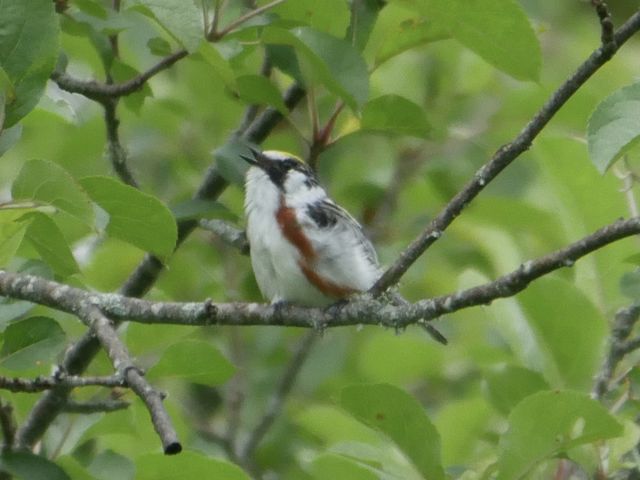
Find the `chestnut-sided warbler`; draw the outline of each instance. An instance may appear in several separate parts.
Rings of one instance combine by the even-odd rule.
[[[247,231],[254,274],[262,294],[273,303],[286,302],[307,306],[328,306],[353,294],[365,292],[371,288],[381,273],[375,249],[365,235],[361,226],[348,212],[333,201],[319,183],[312,169],[292,154],[276,151],[259,151],[251,148],[252,156],[240,156],[251,165],[246,175],[245,211],[247,219]],[[431,325],[425,324],[427,331],[438,341],[446,344],[446,339]],[[403,299],[395,294],[393,303],[404,303]]]

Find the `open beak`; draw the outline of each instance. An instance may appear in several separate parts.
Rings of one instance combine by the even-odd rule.
[[[263,168],[265,162],[264,162],[262,153],[258,150],[251,147],[249,147],[251,152],[251,156],[241,154],[240,157],[244,160],[251,165]]]

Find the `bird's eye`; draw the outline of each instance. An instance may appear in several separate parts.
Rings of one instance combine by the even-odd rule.
[[[297,166],[298,162],[292,159],[287,159],[282,162],[282,163],[286,170],[294,169]]]

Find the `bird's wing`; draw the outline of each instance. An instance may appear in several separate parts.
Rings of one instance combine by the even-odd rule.
[[[366,236],[361,225],[344,209],[330,199],[326,198],[308,205],[305,212],[306,221],[303,220],[304,227],[309,231],[311,237],[318,235],[321,237],[328,235],[337,240],[346,240],[350,239],[356,244],[361,246],[362,250],[367,258],[373,265],[378,266],[378,260],[376,252],[372,244]]]

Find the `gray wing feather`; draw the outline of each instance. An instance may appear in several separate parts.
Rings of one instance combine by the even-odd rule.
[[[367,259],[378,267],[378,260],[376,252],[372,244],[365,234],[361,225],[344,209],[328,198],[320,201],[308,206],[307,211],[308,216],[312,219],[317,229],[325,229],[333,231],[337,233],[346,232],[352,234],[362,247]]]

